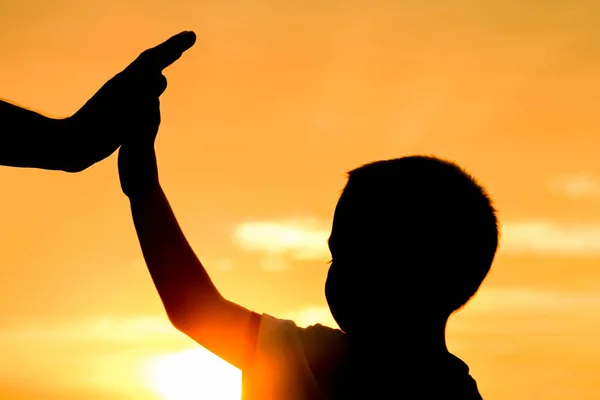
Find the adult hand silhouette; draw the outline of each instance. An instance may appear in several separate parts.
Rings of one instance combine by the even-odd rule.
[[[196,38],[194,32],[184,31],[172,37],[155,47],[145,50],[127,67],[111,79],[78,111],[68,119],[69,138],[64,170],[71,172],[79,172],[111,155],[129,136],[137,134],[142,126],[153,125],[160,121],[160,111],[157,106],[159,97],[167,88],[167,81],[162,71],[181,57],[183,53],[194,45]]]

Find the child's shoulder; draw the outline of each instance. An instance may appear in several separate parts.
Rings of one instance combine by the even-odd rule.
[[[320,324],[316,324],[305,327],[298,326],[295,321],[276,318],[267,314],[262,314],[261,318],[258,345],[259,351],[273,353],[284,352],[289,357],[293,356],[297,358],[295,362],[303,363],[305,359],[314,375],[319,376],[333,371],[339,367],[339,362],[344,359],[348,348],[348,341],[347,334],[340,330]]]
[[[348,336],[341,330],[318,324],[299,329],[300,335],[305,356],[307,361],[314,376],[323,388],[328,383],[332,374],[339,370],[340,364],[345,360],[348,353]]]
[[[317,353],[326,354],[343,351],[347,345],[347,335],[340,330],[320,324],[316,324],[305,327],[298,326],[295,321],[286,319],[280,319],[267,314],[263,314],[260,318],[259,342],[264,343],[269,343],[274,346],[278,346],[301,345],[302,349],[306,353]]]
[[[327,326],[319,324],[315,324],[304,328],[300,328],[300,335],[305,346],[306,347],[327,347],[332,346],[335,348],[347,347],[347,335],[340,330]]]

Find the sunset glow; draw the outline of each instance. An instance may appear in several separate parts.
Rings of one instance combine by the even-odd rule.
[[[458,161],[487,187],[499,211],[502,233],[499,252],[490,274],[473,301],[449,320],[448,348],[468,364],[485,400],[600,400],[600,133],[600,8],[596,2],[579,0],[478,2],[463,0],[234,1],[4,0],[0,3],[0,97],[56,117],[72,115],[97,89],[144,50],[183,30],[195,30],[197,44],[164,73],[170,84],[161,99],[162,121],[156,144],[161,183],[186,236],[222,295],[252,310],[295,320],[302,325],[320,323],[335,326],[323,293],[330,255],[327,246],[333,211],[348,170],[370,161],[416,153],[434,154]],[[0,167],[0,400],[239,400],[241,373],[172,327],[144,263],[125,196],[120,190],[116,154],[79,174]],[[400,315],[372,323],[382,329],[403,322]]]
[[[203,349],[192,349],[176,353],[158,356],[149,361],[147,367],[149,384],[159,395],[162,400],[194,400],[201,399],[232,400],[239,399],[241,395],[241,372]]]

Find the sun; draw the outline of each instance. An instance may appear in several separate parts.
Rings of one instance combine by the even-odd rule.
[[[146,363],[146,376],[153,391],[163,400],[241,400],[241,372],[237,369],[203,348],[197,348],[174,353],[160,355],[152,358]]]

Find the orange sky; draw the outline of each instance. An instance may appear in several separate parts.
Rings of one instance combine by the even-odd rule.
[[[0,6],[0,97],[58,116],[70,114],[141,51],[186,28],[197,32],[197,45],[166,72],[170,85],[162,99],[163,122],[157,143],[161,181],[184,230],[223,294],[251,309],[297,320],[300,324],[332,323],[322,292],[328,256],[325,241],[345,171],[364,162],[418,152],[432,153],[457,160],[486,184],[500,212],[504,239],[496,262],[478,297],[449,322],[449,348],[469,364],[485,400],[600,399],[597,375],[600,365],[600,197],[599,128],[600,7],[583,0],[481,2],[428,0],[393,1],[130,1],[2,0]],[[184,378],[199,398],[232,400],[231,383],[239,382],[239,372],[223,364],[170,327],[141,257],[127,203],[118,183],[115,156],[78,175],[0,168],[0,269],[0,399],[117,399],[180,400],[188,397],[161,393],[156,382],[169,382],[168,369],[192,370]]]

